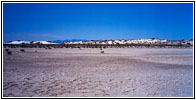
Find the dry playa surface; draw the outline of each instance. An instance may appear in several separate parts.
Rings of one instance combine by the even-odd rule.
[[[141,48],[112,48],[102,49],[106,53],[102,54],[100,49],[86,48],[81,50],[77,48],[72,49],[70,48],[47,49],[41,48],[25,48],[25,52],[21,52],[19,48],[9,48],[13,55],[8,55],[4,49],[3,54],[3,96],[6,97],[193,97],[193,49],[181,49]]]

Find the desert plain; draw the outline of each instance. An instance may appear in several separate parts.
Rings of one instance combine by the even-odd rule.
[[[20,51],[21,48],[9,48],[13,55],[8,55],[4,48],[3,53],[3,96],[6,97],[193,97],[193,49],[191,48],[122,48],[108,48],[101,50],[97,48],[84,48],[80,49],[76,48],[58,48],[54,49],[34,48],[25,48],[25,52]],[[99,53],[104,50],[103,54]]]

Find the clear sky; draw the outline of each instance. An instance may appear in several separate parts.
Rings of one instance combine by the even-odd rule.
[[[51,40],[80,39],[94,40],[115,39],[131,39],[150,38],[154,37],[155,38],[175,40],[184,39],[188,39],[193,38],[193,3],[3,3],[3,37],[4,41],[17,40],[23,40],[27,41],[36,40]]]

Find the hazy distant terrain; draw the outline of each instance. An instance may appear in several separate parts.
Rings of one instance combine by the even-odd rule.
[[[112,48],[102,49],[106,53],[100,54],[101,49],[85,48],[80,49],[76,48],[73,49],[69,48],[48,49],[40,48],[25,48],[25,52],[21,52],[19,48],[11,48],[12,55],[8,55],[4,49],[3,54],[3,96],[7,97],[27,97],[31,96],[36,97],[79,97],[83,96],[94,97],[193,97],[193,51],[191,48],[177,49],[143,48]]]

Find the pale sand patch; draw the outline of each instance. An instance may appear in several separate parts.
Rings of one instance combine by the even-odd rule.
[[[189,56],[183,56],[183,57],[180,55],[172,55],[174,56],[168,55],[147,55],[149,56],[144,56],[136,57],[136,59],[138,59],[151,62],[162,63],[172,64],[187,65],[193,65],[193,57],[188,55]]]

